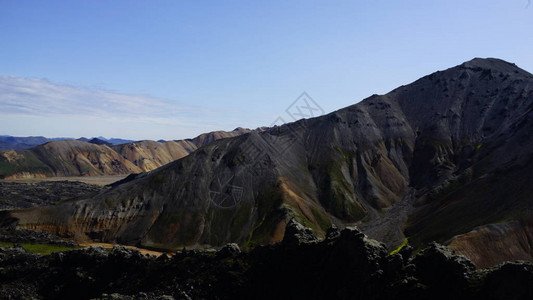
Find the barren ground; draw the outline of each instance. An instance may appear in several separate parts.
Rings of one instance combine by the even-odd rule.
[[[59,177],[37,178],[10,179],[4,179],[0,181],[8,182],[29,183],[34,183],[46,181],[76,181],[83,182],[88,184],[99,185],[104,186],[123,179],[129,175],[107,175],[105,176],[89,176],[67,177]]]

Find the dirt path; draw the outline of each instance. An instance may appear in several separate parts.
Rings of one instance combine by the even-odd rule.
[[[140,248],[132,246],[123,245],[119,245],[119,246],[131,249],[140,251],[143,255],[147,255],[145,254],[159,256],[165,253],[169,256],[173,255],[170,253],[154,251]],[[107,249],[111,249],[118,244],[102,243],[80,243],[79,245],[82,247],[101,246]]]

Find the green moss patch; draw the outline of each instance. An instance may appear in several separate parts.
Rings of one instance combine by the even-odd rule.
[[[35,254],[48,255],[55,252],[61,252],[71,250],[81,249],[81,247],[73,247],[56,245],[48,244],[39,244],[23,243],[20,245],[30,253]],[[14,243],[6,242],[0,242],[0,246],[3,247],[12,247]]]
[[[260,193],[257,198],[257,207],[258,217],[256,223],[251,230],[250,237],[246,245],[248,249],[259,244],[268,244],[275,228],[278,223],[282,218],[282,213],[280,209],[282,202],[282,197],[279,191],[274,187]]]
[[[350,186],[341,170],[342,165],[336,160],[332,159],[328,165],[326,166],[324,171],[325,177],[322,183],[322,193],[321,202],[326,208],[328,212],[341,219],[348,222],[354,222],[362,219],[365,215],[364,209],[357,203],[350,199],[347,195],[352,194]]]
[[[400,245],[394,250],[389,253],[389,255],[393,255],[397,253],[404,247],[407,245],[408,245],[408,240],[409,239],[405,238],[404,239],[401,245]]]

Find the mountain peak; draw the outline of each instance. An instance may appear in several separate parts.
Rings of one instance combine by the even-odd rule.
[[[100,138],[94,138],[87,142],[90,143],[98,145],[104,145],[111,146],[113,145],[106,140],[104,140]]]
[[[495,70],[506,73],[509,72],[521,71],[524,72],[523,70],[519,68],[516,64],[508,62],[504,60],[496,58],[475,58],[471,60],[463,63],[460,67],[477,70],[481,69],[486,70]]]

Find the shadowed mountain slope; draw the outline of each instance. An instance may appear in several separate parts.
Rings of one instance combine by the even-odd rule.
[[[456,235],[466,233],[478,226],[518,219],[531,213],[533,185],[529,176],[532,162],[533,75],[512,64],[496,59],[475,59],[455,67],[434,73],[384,95],[374,95],[359,103],[318,118],[301,120],[259,133],[253,132],[233,138],[216,141],[179,160],[116,187],[91,199],[11,213],[23,227],[48,230],[60,235],[162,248],[201,244],[219,245],[229,242],[251,245],[282,240],[287,220],[295,217],[321,237],[330,225],[356,224],[366,233],[393,248],[403,242],[406,236],[414,246],[433,240],[444,242]]]

